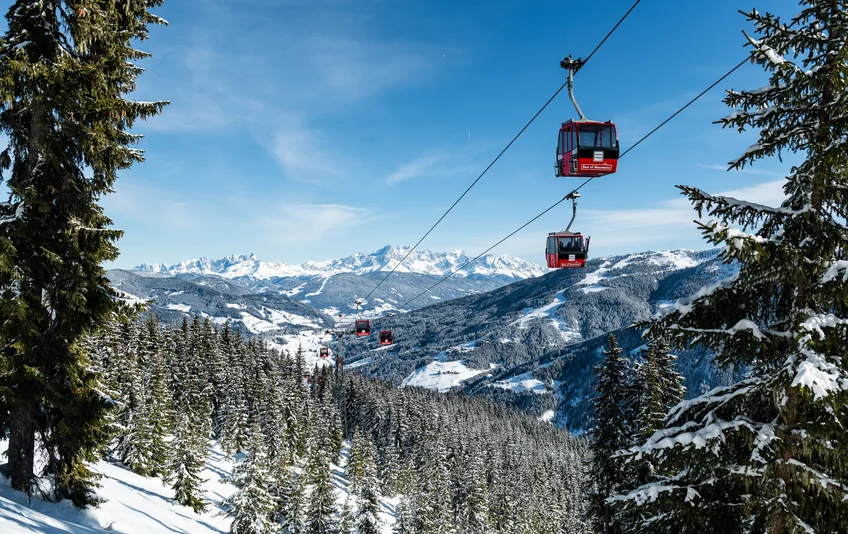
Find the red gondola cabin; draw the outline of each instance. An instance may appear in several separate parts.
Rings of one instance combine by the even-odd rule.
[[[393,345],[393,335],[391,330],[381,330],[379,335],[379,339],[380,345]]]
[[[355,332],[356,336],[361,337],[370,336],[371,331],[370,326],[370,320],[355,320]]]
[[[616,172],[619,155],[619,146],[616,128],[612,122],[581,121],[570,120],[562,124],[558,140],[556,162],[556,177],[598,177]]]
[[[319,354],[320,358],[325,359],[329,357],[329,349],[326,347],[321,347],[319,350]]]
[[[578,232],[551,232],[547,238],[546,255],[547,266],[550,268],[580,268],[585,266],[585,262],[588,258],[589,243],[590,238],[585,238]]]

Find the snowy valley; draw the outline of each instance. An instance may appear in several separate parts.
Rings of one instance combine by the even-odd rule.
[[[637,332],[626,328],[635,321],[647,319],[662,307],[734,271],[718,259],[716,251],[677,250],[639,253],[590,260],[585,269],[555,271],[542,275],[535,266],[509,271],[513,283],[486,281],[499,287],[451,299],[427,296],[419,309],[386,317],[380,307],[368,309],[364,315],[373,319],[373,329],[388,328],[396,334],[394,346],[378,346],[375,334],[364,340],[347,336],[344,347],[345,369],[388,381],[401,387],[416,386],[443,392],[454,389],[513,405],[532,415],[581,434],[592,425],[593,367],[600,359],[606,336],[612,331],[636,360],[644,345]],[[348,290],[374,283],[374,272],[382,278],[407,249],[387,247],[371,255],[360,254],[341,260],[308,263],[294,268],[278,263],[266,264],[253,257],[235,256],[217,261],[197,260],[172,266],[144,265],[133,271],[110,271],[109,276],[121,291],[152,300],[151,311],[172,324],[195,314],[219,326],[228,322],[248,335],[260,337],[275,348],[292,352],[301,347],[308,366],[332,364],[339,350],[335,338],[325,331],[348,323],[326,313],[343,308],[353,312],[350,299],[364,290]],[[714,369],[709,352],[694,350],[681,352],[680,364],[690,395],[732,380],[735,374]],[[410,277],[421,277],[409,291],[422,291],[440,273],[457,265],[457,254],[435,254],[427,251],[414,258],[419,272],[393,273],[382,287],[392,289]],[[315,277],[311,282],[299,277],[297,283],[318,285],[317,292],[288,294],[276,284],[295,284],[290,278],[274,278],[283,274]],[[478,283],[489,271],[483,269],[474,277],[451,278],[461,284]],[[315,310],[311,301],[321,296],[333,304],[329,309]],[[320,345],[331,349],[328,359],[317,356]],[[489,260],[523,266],[506,258]],[[340,276],[351,282],[343,285]]]

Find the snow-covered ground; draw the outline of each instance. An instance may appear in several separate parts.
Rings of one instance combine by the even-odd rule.
[[[574,331],[569,325],[559,319],[555,313],[557,309],[567,302],[565,294],[566,288],[555,293],[553,301],[546,305],[538,308],[533,308],[524,310],[524,315],[512,323],[520,328],[526,328],[531,321],[540,320],[547,320],[558,330],[566,341],[570,343],[576,343],[582,341],[582,335],[578,332]]]
[[[466,366],[464,361],[445,361],[448,354],[444,351],[435,356],[436,360],[416,370],[404,379],[400,387],[415,386],[438,391],[445,392],[456,386],[460,385],[463,381],[490,370],[488,369],[471,369]],[[473,341],[459,347],[455,347],[452,351],[468,352],[475,349],[477,343]],[[490,364],[490,368],[496,368],[497,364]]]
[[[227,457],[216,443],[210,443],[206,465],[201,477],[207,480],[203,485],[208,511],[197,515],[190,507],[181,506],[172,500],[173,491],[159,479],[142,477],[118,464],[102,461],[93,466],[102,476],[97,494],[106,500],[98,509],[78,510],[68,501],[56,504],[34,497],[30,503],[22,493],[12,490],[7,479],[0,477],[0,534],[91,534],[103,532],[134,534],[223,534],[228,532],[230,520],[219,514],[217,503],[231,495],[236,489],[229,481],[234,463],[233,459]],[[347,478],[343,466],[331,465],[332,480],[335,490],[340,511],[349,495]],[[383,523],[383,534],[391,534],[395,514],[398,498],[380,499],[380,517]],[[349,444],[345,443],[342,465],[346,462]],[[8,442],[0,442],[0,450],[5,450]],[[355,505],[351,497],[351,507]]]
[[[99,482],[98,496],[107,499],[98,509],[78,510],[68,500],[58,504],[47,502],[35,496],[28,505],[26,496],[19,492],[12,490],[7,479],[0,477],[0,531],[4,534],[60,533],[83,534],[105,531],[130,534],[149,533],[181,533],[204,534],[229,532],[229,519],[217,515],[220,510],[215,503],[233,494],[236,488],[227,482],[234,464],[216,445],[211,444],[205,468],[201,476],[206,480],[203,486],[208,506],[207,512],[198,515],[189,507],[181,506],[172,500],[173,491],[159,479],[142,477],[117,464],[101,461],[94,466],[94,470],[103,475]],[[5,449],[8,443],[2,442],[0,446]]]
[[[281,344],[269,342],[269,344],[272,348],[285,351],[294,357],[299,347],[302,348],[305,364],[307,369],[312,369],[315,365],[324,366],[329,366],[334,365],[335,359],[335,351],[331,343],[332,338],[323,331],[317,331],[305,330],[294,334],[288,334],[275,336],[275,338],[282,338],[287,343]],[[325,359],[321,359],[319,355],[319,348],[326,345],[329,349],[329,357]]]
[[[347,499],[350,494],[349,483],[345,471],[345,466],[349,458],[350,446],[350,442],[345,442],[343,446],[342,455],[342,465],[331,464],[332,478],[332,482],[337,490],[336,494],[337,500],[337,509],[342,510]],[[381,498],[379,502],[380,506],[380,512],[379,516],[382,524],[382,534],[392,534],[394,524],[396,517],[396,508],[400,501],[400,497],[392,498]],[[350,504],[355,513],[355,504],[352,496]]]
[[[411,374],[402,382],[401,387],[412,386],[417,386],[441,392],[445,392],[456,386],[460,385],[464,381],[486,371],[487,370],[473,369],[468,368],[463,361],[454,361],[446,362],[434,361],[423,367],[418,369]]]
[[[530,392],[538,394],[543,394],[547,392],[543,382],[532,377],[532,371],[528,371],[512,377],[508,379],[492,383],[491,386],[510,390],[517,393]]]

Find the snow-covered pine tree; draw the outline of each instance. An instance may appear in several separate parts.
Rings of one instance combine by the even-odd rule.
[[[161,348],[153,353],[151,363],[151,372],[149,391],[145,413],[149,419],[149,444],[151,463],[151,475],[167,478],[171,449],[168,437],[173,432],[173,401],[167,385],[167,369],[164,352],[161,347],[163,339],[161,335],[156,338]]]
[[[233,519],[229,530],[231,534],[268,534],[276,530],[276,526],[272,520],[272,513],[275,506],[274,497],[267,491],[270,484],[270,477],[268,459],[263,449],[263,440],[258,425],[252,425],[249,444],[249,452],[245,458],[234,470],[233,481],[238,489],[233,495],[224,501],[225,515]]]
[[[122,369],[119,385],[118,409],[116,416],[118,433],[113,452],[118,459],[133,471],[147,476],[150,465],[150,452],[147,446],[148,424],[149,419],[145,413],[146,394],[139,348],[139,329],[134,325],[128,325],[124,333],[126,343],[117,365]]]
[[[409,497],[402,497],[398,503],[395,510],[395,522],[393,526],[393,534],[413,534],[417,531],[414,530],[415,521],[414,506]]]
[[[205,510],[205,503],[201,496],[201,485],[204,481],[200,477],[200,471],[204,465],[205,447],[202,451],[198,450],[197,430],[191,420],[192,416],[190,410],[182,409],[177,412],[173,441],[171,442],[172,450],[171,460],[168,467],[172,488],[175,492],[175,500],[180,504],[191,507],[197,512]]]
[[[844,434],[848,421],[848,230],[844,223],[848,210],[848,10],[844,0],[802,0],[800,13],[787,22],[771,14],[745,13],[759,35],[749,39],[753,60],[771,74],[768,86],[751,91],[729,91],[725,101],[735,112],[720,121],[725,126],[759,131],[759,140],[729,165],[733,170],[787,150],[804,154],[805,161],[791,170],[783,189],[788,198],[776,208],[708,194],[694,187],[681,187],[699,213],[706,209],[716,220],[700,225],[709,243],[724,244],[723,260],[739,262],[739,272],[678,302],[673,311],[649,324],[650,332],[669,332],[678,347],[696,341],[715,350],[717,365],[748,368],[747,377],[732,386],[718,388],[678,405],[666,420],[666,428],[629,452],[633,457],[651,459],[662,479],[615,497],[626,506],[637,508],[645,532],[749,532],[796,533],[844,531],[848,516],[848,451]]]
[[[458,532],[470,534],[480,532],[487,532],[489,528],[489,495],[483,456],[476,443],[472,442],[463,457],[460,483],[465,489],[463,502],[459,503],[459,508],[457,516],[457,522]]]
[[[224,402],[229,386],[227,382],[227,361],[221,347],[218,331],[213,327],[208,317],[203,321],[202,332],[202,349],[206,355],[206,360],[209,371],[209,379],[211,384],[212,394],[212,431],[214,436],[219,438],[222,433],[224,422]]]
[[[281,385],[274,375],[268,382],[268,390],[262,408],[264,425],[263,432],[263,438],[266,450],[270,461],[288,464],[290,457],[287,441],[285,437],[286,432],[284,415],[284,405],[285,401]]]
[[[364,455],[364,472],[360,483],[359,504],[357,512],[357,524],[358,534],[379,534],[382,530],[379,514],[379,496],[378,481],[376,475],[375,450],[370,440],[365,440]]]
[[[514,522],[513,512],[515,505],[512,488],[513,479],[510,474],[515,468],[512,450],[515,446],[511,443],[503,446],[491,460],[492,466],[492,478],[489,509],[490,519],[490,525],[495,532],[513,532]]]
[[[637,401],[636,406],[637,410],[634,430],[636,434],[632,439],[640,444],[661,427],[662,422],[670,407],[665,406],[663,401],[666,394],[663,389],[664,385],[660,376],[659,361],[656,343],[652,339],[648,344],[648,350],[644,354],[641,364],[636,369],[635,385]]]
[[[597,377],[597,396],[594,402],[596,416],[591,445],[592,457],[589,480],[593,487],[589,499],[589,511],[595,524],[596,531],[606,534],[621,533],[621,527],[610,505],[605,502],[607,498],[618,493],[626,482],[626,474],[621,467],[622,462],[613,457],[614,453],[628,445],[631,433],[632,417],[629,406],[628,369],[615,335],[609,334],[609,349],[603,352],[605,359],[595,370]]]
[[[310,485],[309,497],[305,517],[305,534],[336,534],[338,530],[337,513],[334,490],[331,482],[330,465],[328,460],[322,451],[315,452],[316,459],[312,461],[307,477],[307,481]]]
[[[308,463],[306,469],[306,483],[309,487],[309,495],[305,518],[305,534],[336,534],[338,530],[337,514],[335,492],[331,480],[329,453],[320,447],[321,418],[320,413],[316,409],[310,419],[308,445]]]
[[[221,403],[222,418],[221,439],[223,449],[229,454],[233,454],[245,449],[247,441],[246,428],[248,428],[243,375],[247,372],[240,360],[238,343],[228,321],[221,335],[220,350],[226,366],[226,387]]]
[[[444,440],[443,427],[439,420],[439,415],[435,410],[433,414],[432,428],[428,430],[422,442],[422,449],[419,459],[417,486],[414,494],[416,515],[414,528],[421,532],[450,532],[454,527],[452,519],[450,480],[447,464],[447,449]]]
[[[356,530],[355,518],[354,518],[349,496],[345,500],[341,513],[338,534],[355,534]]]
[[[347,478],[351,488],[354,493],[360,493],[362,482],[365,476],[366,464],[366,449],[368,440],[361,435],[360,428],[356,427],[353,438],[351,442],[346,469]]]
[[[652,340],[660,381],[662,394],[662,405],[666,414],[682,400],[686,392],[683,375],[677,371],[677,356],[671,354],[669,344],[664,335],[660,335]]]
[[[283,534],[301,534],[306,531],[303,519],[304,499],[304,490],[302,476],[297,474],[292,468],[285,468],[274,473],[275,480],[272,484],[271,489],[275,502],[275,507],[272,516],[275,522],[281,525]]]
[[[111,190],[119,172],[144,159],[141,151],[131,147],[141,137],[128,132],[136,120],[159,114],[166,103],[144,103],[127,100],[141,71],[133,62],[149,55],[133,48],[134,40],[148,37],[148,25],[165,22],[147,10],[162,5],[162,0],[84,3],[61,0],[16,0],[7,8],[7,30],[0,43],[0,128],[9,140],[0,156],[0,167],[10,199],[0,204],[0,339],[0,393],[10,408],[7,472],[13,488],[29,493],[34,481],[35,431],[39,429],[49,452],[48,474],[53,476],[55,498],[71,498],[77,507],[97,502],[92,492],[95,475],[88,468],[107,436],[104,413],[107,407],[80,341],[98,327],[115,310],[114,294],[101,263],[118,257],[115,241],[121,236],[97,202]]]

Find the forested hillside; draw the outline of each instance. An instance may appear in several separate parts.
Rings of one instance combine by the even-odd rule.
[[[208,438],[218,439],[227,453],[246,453],[234,481],[240,490],[221,505],[233,519],[233,532],[256,532],[256,525],[280,525],[284,532],[354,532],[341,525],[356,525],[359,533],[374,532],[369,525],[378,521],[375,507],[379,495],[399,497],[395,531],[409,533],[480,532],[580,532],[584,527],[582,515],[586,451],[585,442],[510,409],[481,400],[414,389],[400,389],[360,376],[353,376],[327,366],[304,369],[302,354],[281,354],[224,327],[220,332],[207,321],[184,322],[181,328],[163,327],[151,316],[142,325],[130,320],[117,323],[88,342],[103,377],[103,392],[110,400],[110,445],[105,451],[138,473],[167,478],[178,502],[201,509],[198,472],[203,463]],[[332,496],[330,463],[338,463],[344,439],[352,442],[347,474],[356,498],[349,509],[338,509]]]

